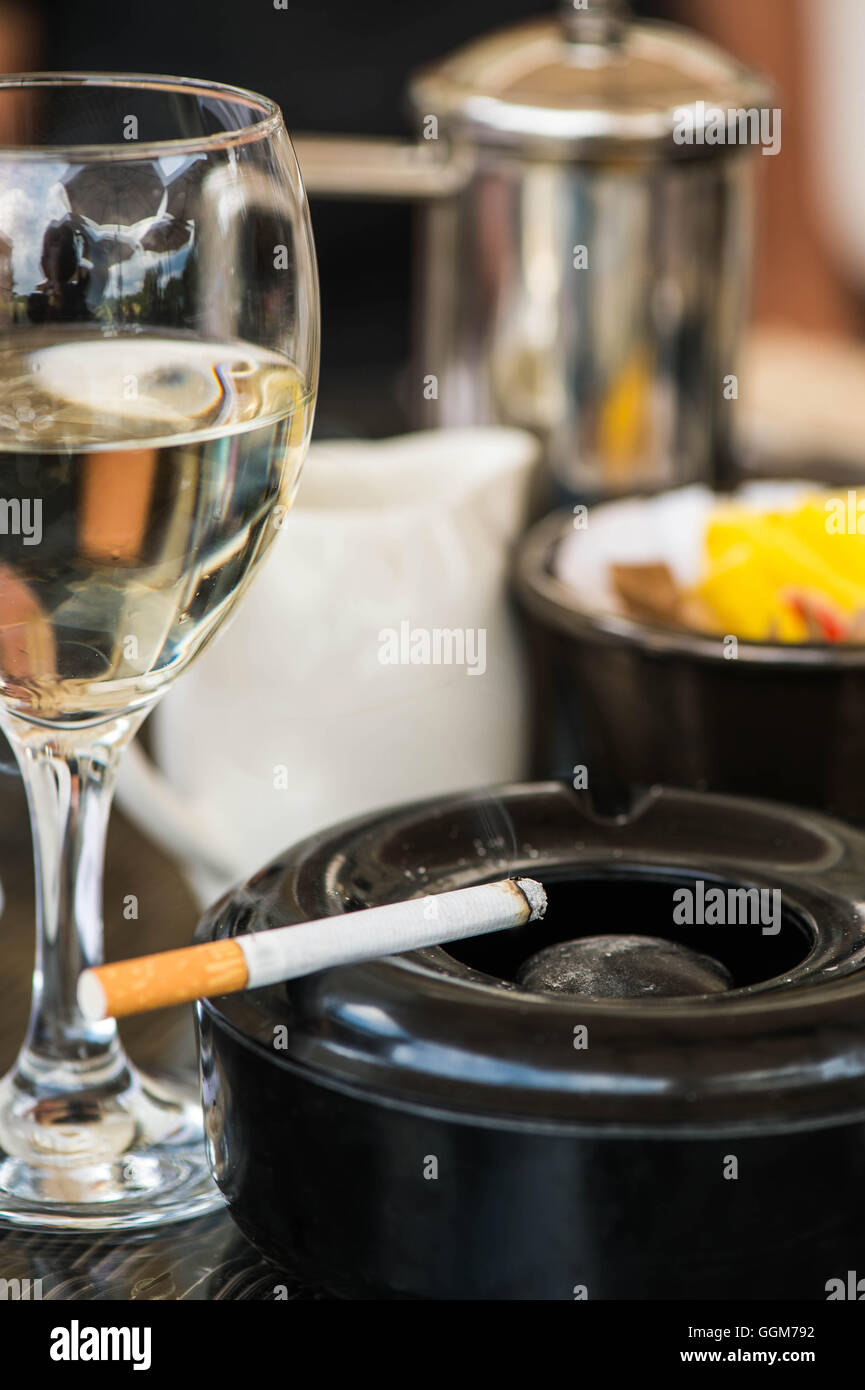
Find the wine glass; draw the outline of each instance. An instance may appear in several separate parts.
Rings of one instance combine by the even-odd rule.
[[[25,785],[36,850],[37,938],[31,1019],[17,1063],[0,1083],[0,1219],[22,1225],[69,1227],[145,1226],[210,1210],[220,1202],[207,1170],[198,1095],[192,1088],[144,1077],[126,1059],[113,1022],[87,1023],[76,1005],[77,976],[102,960],[102,871],[106,825],[117,760],[155,701],[224,624],[268,550],[291,502],[308,444],[317,385],[319,317],[317,275],[307,205],[291,144],[277,105],[240,89],[187,79],[101,74],[24,74],[0,78],[0,387],[0,725],[15,753]]]

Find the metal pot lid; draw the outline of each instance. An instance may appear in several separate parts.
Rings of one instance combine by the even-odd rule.
[[[422,123],[435,116],[444,134],[466,137],[478,143],[534,149],[553,157],[643,155],[673,159],[716,154],[729,146],[706,138],[717,113],[767,107],[772,95],[767,80],[683,28],[663,23],[632,23],[619,0],[587,0],[587,10],[562,4],[561,18],[527,23],[490,35],[419,71],[409,89],[414,112]],[[694,141],[677,141],[673,136],[687,108],[694,132]]]
[[[433,948],[386,960],[337,968],[288,984],[200,1002],[207,1028],[227,1028],[257,1052],[261,1062],[382,1104],[421,1106],[476,1122],[646,1134],[786,1131],[841,1122],[865,1114],[865,902],[865,835],[823,815],[750,800],[657,788],[643,794],[627,814],[600,817],[585,794],[558,782],[504,787],[395,809],[320,833],[292,849],[214,907],[198,927],[197,940],[220,938],[502,877],[509,872],[535,874],[551,894],[546,936],[533,934],[524,954],[576,932],[551,920],[557,884],[565,884],[574,918],[583,916],[582,934],[636,931],[651,936],[642,907],[651,892],[669,915],[669,885],[688,877],[777,888],[799,943],[733,926],[729,947],[739,952],[737,987],[698,998],[596,998],[533,992],[488,970],[450,948]],[[769,951],[769,977],[753,968],[760,951]],[[587,1028],[588,1047],[575,1049],[577,1027]],[[689,944],[704,951],[705,939],[689,934]]]

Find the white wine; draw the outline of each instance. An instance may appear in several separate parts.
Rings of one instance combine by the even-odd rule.
[[[198,652],[228,614],[271,543],[296,487],[312,424],[312,393],[290,362],[280,354],[245,344],[204,342],[183,334],[104,333],[59,328],[50,333],[13,330],[0,343],[0,698],[9,710],[42,723],[83,723],[146,704]]]

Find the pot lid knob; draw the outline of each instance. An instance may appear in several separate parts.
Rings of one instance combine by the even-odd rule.
[[[560,17],[565,36],[569,42],[609,46],[621,43],[631,17],[627,0],[560,0]]]

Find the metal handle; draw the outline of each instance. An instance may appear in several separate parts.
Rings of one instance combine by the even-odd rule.
[[[628,0],[560,0],[560,18],[567,40],[574,43],[610,46],[620,43],[631,18]]]
[[[470,173],[471,161],[468,152],[448,152],[433,140],[427,144],[378,138],[302,134],[291,136],[305,187],[310,195],[369,199],[416,200],[449,196],[463,187]]]

